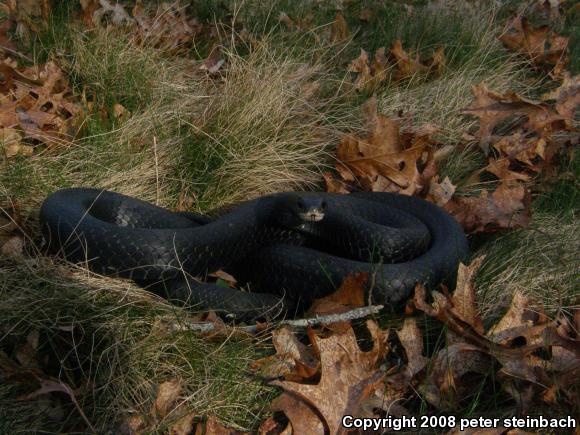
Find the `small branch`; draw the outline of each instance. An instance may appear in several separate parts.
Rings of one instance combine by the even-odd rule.
[[[21,58],[31,63],[34,63],[33,59],[21,53],[6,46],[2,45],[0,45],[0,50],[2,50],[10,54]]]
[[[225,330],[230,332],[233,330],[244,333],[255,334],[267,328],[285,325],[297,328],[305,328],[310,326],[348,321],[365,317],[377,313],[385,306],[381,305],[375,305],[373,306],[367,306],[353,309],[349,311],[342,313],[323,315],[310,318],[291,320],[286,320],[258,326],[253,325],[238,327],[226,327]],[[211,322],[204,322],[196,323],[192,322],[182,325],[172,323],[171,328],[175,331],[192,331],[202,333],[211,333],[223,328],[225,326]]]
[[[155,135],[153,138],[153,142],[154,160],[155,164],[156,184],[156,205],[159,206],[160,197],[160,193],[159,172],[158,162],[157,145],[157,141]]]
[[[381,305],[372,305],[364,307],[356,308],[349,311],[342,313],[323,315],[310,318],[280,321],[280,325],[288,325],[294,327],[305,327],[322,324],[327,324],[348,321],[368,316],[373,314],[377,314],[385,306]]]

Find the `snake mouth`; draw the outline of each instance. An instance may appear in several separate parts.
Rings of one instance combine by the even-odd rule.
[[[300,219],[306,222],[317,222],[321,221],[324,217],[324,213],[316,210],[317,211],[310,211],[302,213],[299,213],[299,215]]]

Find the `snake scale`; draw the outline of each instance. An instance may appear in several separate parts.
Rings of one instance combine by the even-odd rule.
[[[421,282],[431,289],[441,283],[453,284],[458,264],[468,256],[467,240],[460,225],[444,210],[422,199],[389,193],[354,193],[349,195],[309,192],[282,192],[243,202],[232,210],[216,218],[189,212],[174,212],[131,197],[99,189],[73,188],[56,191],[45,199],[40,211],[40,219],[44,237],[51,251],[61,255],[71,262],[86,263],[95,273],[131,279],[175,301],[233,314],[239,317],[279,313],[330,293],[351,273],[368,271],[372,279],[367,290],[373,302],[396,308],[411,295],[416,283]],[[249,283],[251,292],[201,282],[195,277],[203,277],[219,269],[230,272],[242,285]]]

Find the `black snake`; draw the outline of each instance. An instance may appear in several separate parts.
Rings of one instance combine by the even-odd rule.
[[[86,262],[95,273],[128,278],[161,291],[172,300],[239,315],[258,315],[270,309],[293,307],[330,293],[351,273],[367,271],[372,277],[369,289],[373,303],[396,306],[408,298],[418,281],[431,288],[441,283],[453,283],[458,264],[468,255],[468,246],[463,230],[455,220],[441,208],[419,198],[387,193],[355,193],[348,195],[289,192],[268,195],[242,203],[232,210],[215,219],[194,213],[170,211],[118,193],[88,188],[73,188],[58,191],[48,196],[41,207],[40,218],[44,237],[52,251],[59,253],[72,262]],[[219,268],[230,273],[241,283],[250,283],[252,293],[211,284],[201,283],[194,277],[203,277]]]

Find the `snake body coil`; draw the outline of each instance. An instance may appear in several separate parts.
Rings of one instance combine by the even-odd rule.
[[[48,196],[41,208],[40,217],[44,236],[53,252],[59,253],[72,262],[85,262],[97,273],[133,279],[140,283],[161,283],[169,299],[242,315],[254,315],[276,306],[291,306],[331,293],[350,273],[369,272],[372,284],[368,287],[374,304],[396,305],[408,298],[418,281],[431,288],[443,282],[452,284],[458,264],[468,255],[467,241],[462,229],[454,219],[439,207],[417,198],[387,193],[356,193],[349,195],[286,192],[266,196],[243,203],[230,212],[214,220],[194,213],[176,213],[124,195],[95,189],[73,188],[58,191]],[[229,271],[242,283],[250,283],[253,292],[244,292],[211,284],[198,283],[194,278],[219,269]]]

